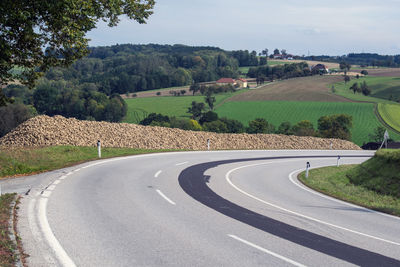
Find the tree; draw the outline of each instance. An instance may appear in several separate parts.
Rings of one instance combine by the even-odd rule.
[[[384,127],[380,126],[379,126],[375,128],[373,133],[368,135],[369,139],[374,142],[382,142],[384,139],[384,134],[386,130]]]
[[[257,118],[254,120],[249,122],[249,127],[247,128],[247,132],[251,134],[264,133],[272,133],[275,131],[275,127],[271,124],[270,124],[263,118]]]
[[[354,93],[354,94],[360,90],[358,83],[354,83],[349,89],[353,91]]]
[[[211,90],[208,90],[205,98],[205,101],[208,105],[211,110],[213,110],[214,106],[214,104],[216,101],[215,97],[211,95],[213,94],[212,93]]]
[[[268,51],[269,51],[267,47],[266,49],[262,50],[262,53],[260,53],[266,57],[268,56]]]
[[[345,84],[350,81],[350,77],[347,75],[345,75],[344,78]]]
[[[96,27],[96,23],[100,20],[106,21],[110,27],[118,25],[120,15],[127,15],[129,18],[144,24],[152,12],[155,2],[154,0],[115,0],[101,1],[97,0],[87,1],[69,0],[47,1],[7,0],[1,0],[0,8],[0,83],[4,85],[16,79],[30,87],[34,87],[34,83],[50,66],[67,66],[77,59],[85,56],[88,52],[88,38],[84,38],[86,33]],[[15,67],[23,68],[19,75],[12,75],[11,70]]]
[[[267,65],[267,58],[265,57],[260,57],[259,62],[259,64],[260,66]]]
[[[363,81],[363,83],[361,85],[361,91],[363,95],[367,96],[371,94],[371,91],[366,82],[367,81]]]
[[[303,120],[294,125],[291,130],[292,130],[293,134],[297,136],[313,136],[315,135],[315,131],[313,125],[310,121],[306,120]]]
[[[350,70],[351,66],[351,65],[345,62],[340,62],[339,66],[342,71],[343,71],[346,76],[348,74],[346,73]]]
[[[191,88],[188,90],[193,92],[193,95],[200,90],[200,85],[197,83],[193,84],[189,87]]]
[[[194,100],[191,104],[191,107],[188,108],[188,112],[186,113],[192,114],[191,118],[195,120],[197,120],[201,117],[202,113],[205,108],[205,104],[203,103],[198,103],[195,101]]]
[[[11,104],[9,105],[0,107],[0,137],[4,136],[6,134],[12,130],[20,124],[33,116],[35,113],[34,109],[30,109],[26,106],[22,104]]]
[[[351,134],[350,129],[352,126],[352,116],[345,114],[338,114],[340,115],[322,116],[318,121],[318,129],[320,137],[329,138],[337,138],[347,140],[351,140]]]
[[[279,55],[280,53],[279,49],[276,48],[273,53],[273,55]]]
[[[361,73],[362,74],[366,76],[367,74],[368,76],[368,71],[366,70],[362,70]]]

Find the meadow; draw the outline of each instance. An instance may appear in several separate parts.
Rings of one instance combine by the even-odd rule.
[[[262,101],[236,102],[230,101],[219,107],[216,111],[220,117],[226,117],[238,120],[247,125],[250,120],[261,117],[278,127],[283,122],[288,120],[292,125],[302,120],[308,120],[312,122],[315,128],[317,128],[317,122],[320,117],[325,115],[340,114],[347,114],[353,116],[352,141],[359,145],[369,141],[368,135],[373,133],[374,129],[381,125],[374,113],[374,104],[370,103],[329,102],[308,102],[286,101]],[[400,135],[390,132],[390,136],[397,141],[400,137]]]
[[[160,113],[164,115],[173,116],[184,118],[189,118],[191,114],[187,113],[188,109],[191,105],[192,101],[200,102],[204,102],[205,96],[199,95],[193,96],[182,96],[176,97],[172,96],[158,97],[134,98],[125,100],[128,106],[128,110],[127,115],[123,122],[132,123],[138,123],[150,113]],[[215,95],[216,101],[215,106],[219,105],[229,98],[237,94],[247,91],[247,89],[243,89],[239,91]]]
[[[360,77],[359,79],[354,78],[346,84],[342,81],[334,84],[335,89],[335,93],[339,95],[356,101],[360,101],[380,103],[390,103],[390,99],[395,101],[400,100],[400,78],[396,77],[377,77],[368,76],[364,77]],[[370,96],[365,96],[360,93],[354,94],[349,88],[356,82],[360,84],[365,81],[372,92]]]

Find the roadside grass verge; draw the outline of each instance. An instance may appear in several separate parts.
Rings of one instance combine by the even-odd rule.
[[[379,103],[378,106],[378,111],[383,120],[391,127],[399,132],[400,132],[400,104],[393,104]]]
[[[305,179],[305,172],[299,174],[298,179],[304,184],[315,190],[342,200],[375,210],[398,216],[400,216],[400,150],[379,150],[374,157],[359,165],[345,165],[338,167],[327,167],[310,170],[309,177]]]
[[[93,160],[98,159],[97,151],[97,147],[56,146],[51,147],[33,148],[15,148],[11,149],[7,148],[0,148],[0,177],[14,176],[38,173],[62,168]],[[121,156],[135,155],[142,154],[160,152],[175,151],[173,150],[151,150],[124,148],[102,148],[102,158],[109,158]]]
[[[15,243],[11,240],[10,235],[10,230],[13,231],[10,227],[10,221],[11,219],[13,206],[12,205],[15,199],[15,194],[5,194],[0,196],[0,266],[8,267],[15,266],[17,259],[17,253],[16,255],[17,248]]]

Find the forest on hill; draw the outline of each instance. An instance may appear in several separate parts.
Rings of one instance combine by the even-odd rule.
[[[369,66],[376,67],[400,67],[400,55],[381,55],[374,53],[349,53],[351,54],[340,56],[311,56],[303,57],[300,59],[308,60],[312,60],[330,62],[337,62],[335,63],[345,62],[352,65],[359,65],[365,67]]]
[[[231,53],[215,47],[193,47],[181,45],[158,45],[154,44],[144,45],[137,45],[126,44],[106,47],[91,47],[89,56],[75,62],[69,69],[53,68],[45,74],[45,79],[52,80],[63,80],[72,82],[76,84],[91,83],[95,84],[98,90],[108,95],[115,93],[120,94],[186,85],[199,82],[213,81],[223,77],[238,77],[238,61]]]

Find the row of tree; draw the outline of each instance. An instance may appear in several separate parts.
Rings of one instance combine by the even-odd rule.
[[[277,79],[285,79],[297,77],[301,77],[313,75],[313,74],[308,65],[306,62],[299,62],[301,63],[296,63],[280,65],[272,66],[272,67],[267,65],[263,66],[249,68],[247,75],[248,77],[262,79],[262,81],[269,80],[271,81]],[[315,75],[319,73],[314,73]]]
[[[143,125],[159,126],[177,128],[181,128],[187,130],[205,131],[221,133],[240,133],[259,134],[257,133],[271,134],[275,133],[278,134],[304,136],[314,136],[326,138],[337,138],[347,140],[351,140],[352,117],[346,114],[323,116],[319,118],[317,129],[315,129],[312,123],[308,120],[304,120],[292,125],[288,122],[281,123],[278,128],[263,118],[257,118],[249,122],[247,128],[239,121],[227,118],[219,118],[217,113],[212,111],[200,112],[204,109],[204,103],[196,103],[194,102],[187,112],[192,114],[191,120],[172,118],[160,114],[152,113],[139,123]],[[198,104],[203,104],[199,106]]]

